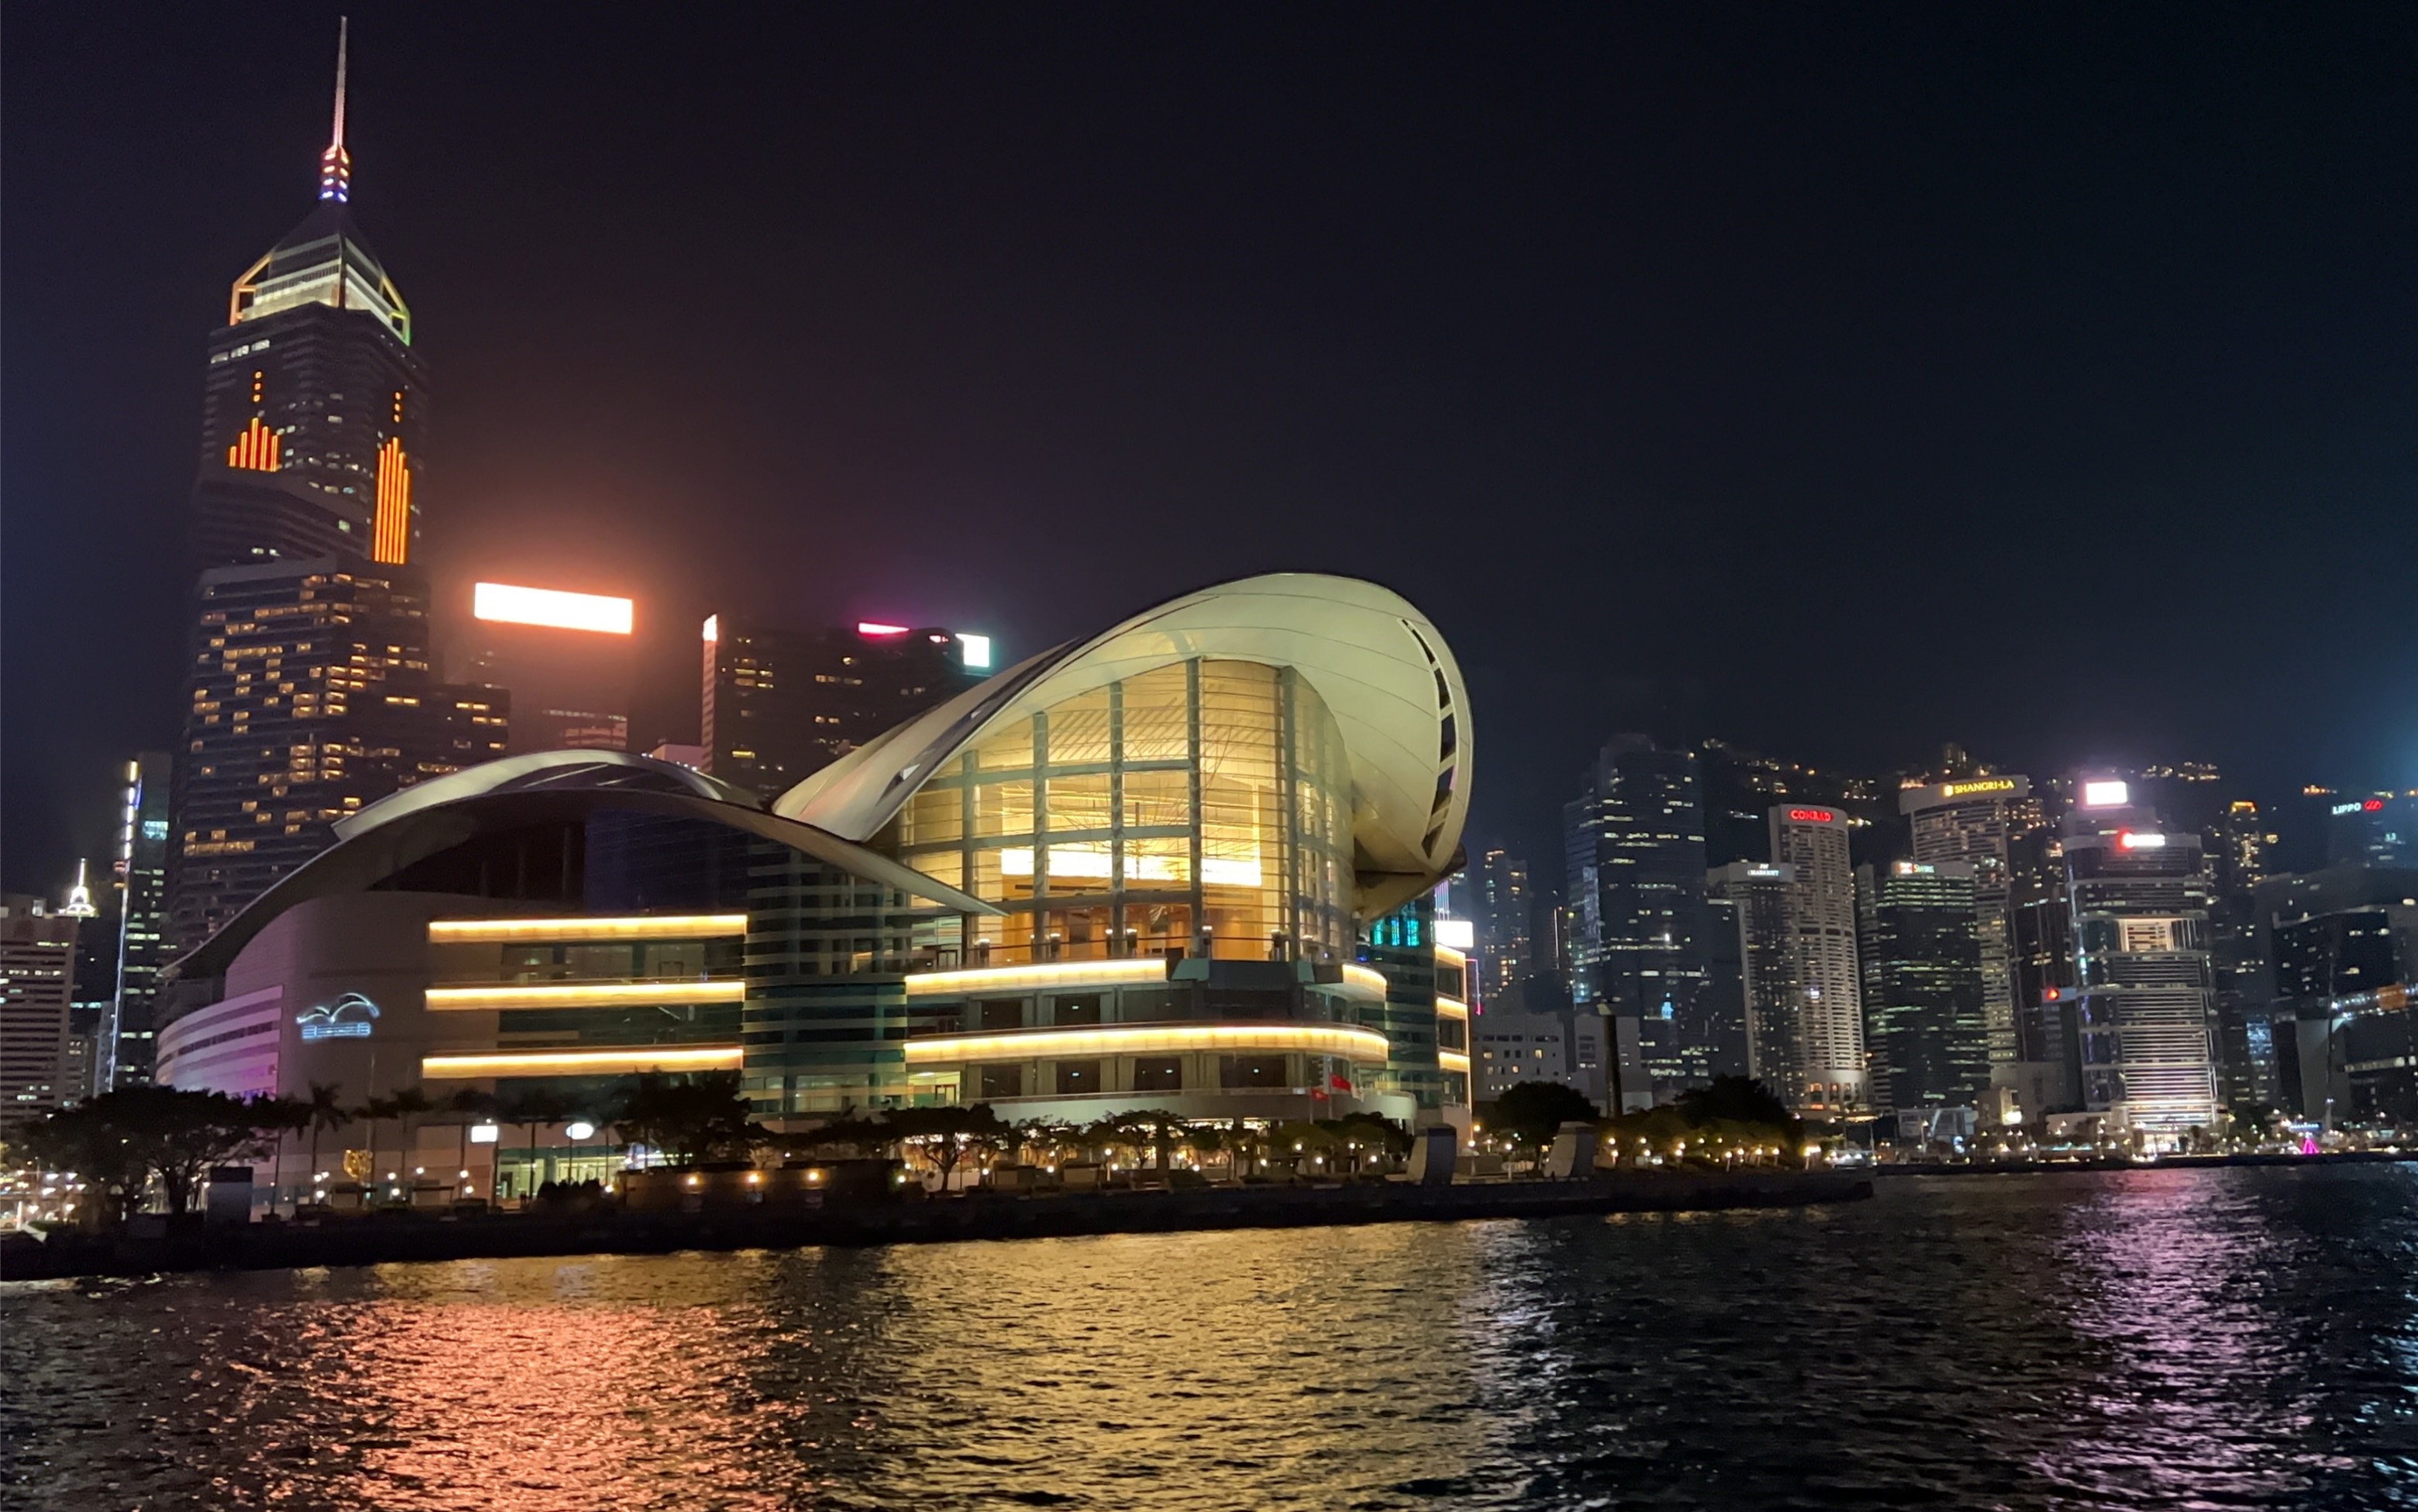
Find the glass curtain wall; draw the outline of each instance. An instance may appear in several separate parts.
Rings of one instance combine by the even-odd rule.
[[[1350,762],[1333,718],[1314,690],[1291,670],[1226,660],[1194,660],[1156,669],[1093,690],[995,729],[924,785],[900,816],[896,842],[908,864],[1009,910],[1007,918],[966,920],[966,965],[1158,955],[1251,959],[1342,959],[1350,946]]]

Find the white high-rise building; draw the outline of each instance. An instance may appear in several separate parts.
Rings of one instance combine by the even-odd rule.
[[[88,1066],[80,1076],[70,1049],[70,1009],[79,917],[50,912],[38,897],[11,895],[0,902],[0,1123],[35,1119],[88,1093]]]
[[[1798,991],[1797,1075],[1780,1092],[1794,1106],[1810,1113],[1828,1114],[1866,1109],[1870,1104],[1857,942],[1857,919],[1847,816],[1836,807],[1782,803],[1768,811],[1772,863],[1791,868],[1795,881],[1787,895],[1786,919]]]
[[[2195,1128],[2213,1134],[2218,1111],[2211,1027],[2214,1004],[2210,924],[2211,883],[2198,833],[2164,828],[2149,811],[2130,805],[2126,783],[2087,781],[2063,841],[2074,948],[2084,1107],[2105,1118],[2112,1132],[2130,1133],[2150,1149],[2181,1148]]]

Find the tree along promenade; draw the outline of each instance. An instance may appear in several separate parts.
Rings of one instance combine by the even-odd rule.
[[[695,1212],[634,1213],[607,1204],[568,1214],[382,1214],[320,1223],[191,1224],[152,1238],[59,1231],[44,1242],[15,1235],[0,1245],[0,1280],[24,1280],[223,1269],[269,1269],[504,1258],[877,1245],[1175,1231],[1798,1206],[1868,1199],[1874,1188],[1864,1174],[1802,1173],[1681,1174],[1659,1172],[1608,1174],[1570,1181],[1495,1182],[1432,1186],[1399,1183],[1016,1195],[983,1193],[927,1199],[911,1197],[824,1207],[727,1206]]]

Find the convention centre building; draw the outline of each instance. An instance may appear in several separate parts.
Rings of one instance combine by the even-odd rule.
[[[1471,734],[1462,677],[1434,624],[1389,589],[1349,578],[1288,573],[1202,588],[1010,667],[839,758],[772,802],[686,766],[608,751],[553,751],[510,756],[408,787],[339,823],[337,843],[268,890],[180,964],[159,1043],[159,1079],[175,1086],[306,1097],[316,1085],[355,1102],[415,1088],[441,1106],[452,1092],[551,1092],[592,1105],[635,1072],[737,1071],[760,1117],[778,1128],[914,1104],[987,1102],[1004,1118],[1080,1121],[1147,1107],[1199,1120],[1331,1118],[1365,1109],[1414,1126],[1468,1121],[1466,962],[1432,939],[1431,890],[1458,866],[1470,790]],[[492,1125],[460,1137],[466,1188],[497,1181]]]

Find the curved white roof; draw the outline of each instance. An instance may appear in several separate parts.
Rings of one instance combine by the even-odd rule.
[[[402,818],[469,798],[500,792],[573,788],[636,787],[666,792],[683,792],[704,800],[760,808],[755,796],[685,765],[613,750],[566,749],[528,753],[487,761],[416,784],[376,801],[332,825],[339,840],[348,840]]]
[[[1363,580],[1312,573],[1278,573],[1207,588],[1171,600],[1085,641],[1072,642],[1028,660],[870,742],[796,786],[774,802],[772,811],[852,840],[866,841],[894,817],[925,778],[989,729],[1110,683],[1192,658],[1228,659],[1292,668],[1315,688],[1332,713],[1349,753],[1353,786],[1353,826],[1364,915],[1384,910],[1431,886],[1455,866],[1470,793],[1471,746],[1466,691],[1457,664],[1432,622],[1393,591]]]

